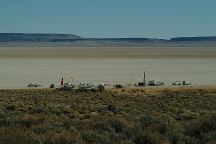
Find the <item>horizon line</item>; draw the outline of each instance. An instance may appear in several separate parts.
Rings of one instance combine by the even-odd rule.
[[[152,39],[167,40],[171,40],[173,38],[189,38],[204,37],[216,37],[216,33],[215,35],[207,35],[203,36],[199,35],[198,37],[198,35],[196,36],[192,35],[194,36],[177,36],[166,38],[150,37],[82,37],[81,35],[70,33],[44,33],[38,32],[40,33],[34,32],[0,32],[0,34],[24,34],[29,35],[27,34],[40,35],[72,35],[77,36],[84,39],[146,39],[144,38],[148,39]]]

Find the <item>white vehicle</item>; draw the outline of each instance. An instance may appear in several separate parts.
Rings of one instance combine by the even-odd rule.
[[[87,82],[81,82],[79,85],[79,89],[83,90],[96,89],[95,86]]]
[[[64,83],[63,88],[65,89],[69,89],[67,90],[71,89],[74,89],[75,88],[75,84],[73,83],[67,82],[69,83]]]
[[[175,85],[191,85],[193,84],[189,81],[176,81],[171,84]]]
[[[181,85],[183,83],[180,81],[176,81],[171,84],[175,85]]]
[[[151,80],[150,82],[149,80],[149,85],[152,86],[161,86],[166,84],[164,82],[154,81],[156,80]]]
[[[182,84],[185,85],[191,85],[193,84],[189,81],[183,81]]]

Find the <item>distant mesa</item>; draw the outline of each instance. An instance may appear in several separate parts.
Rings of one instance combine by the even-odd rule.
[[[131,46],[135,46],[139,47],[146,46],[216,46],[216,36],[194,37],[180,37],[172,38],[168,40],[167,39],[147,38],[84,38],[80,36],[72,34],[38,34],[16,33],[0,33],[0,46],[3,45],[8,45],[12,44],[16,45],[20,44],[25,45],[32,45],[30,44],[39,45],[59,45],[80,46]]]
[[[170,42],[206,42],[204,41],[209,42],[216,42],[216,36],[210,36],[206,37],[182,37],[172,38],[171,37]]]
[[[33,34],[17,33],[0,33],[0,42],[51,42],[56,39],[61,40],[70,39],[72,40],[77,39],[81,39],[81,37],[76,35],[70,34]]]

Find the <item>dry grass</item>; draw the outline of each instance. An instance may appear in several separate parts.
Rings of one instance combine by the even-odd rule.
[[[99,92],[80,92],[76,91],[72,92],[68,91],[44,90],[0,90],[0,143],[59,143],[73,143],[86,144],[99,143],[110,144],[114,143],[125,144],[133,144],[148,143],[153,144],[162,143],[166,144],[173,143],[214,143],[216,139],[216,89],[212,88],[186,88],[180,89],[158,88],[148,89],[116,89],[111,91]]]

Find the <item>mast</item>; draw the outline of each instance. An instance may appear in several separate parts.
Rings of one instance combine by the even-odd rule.
[[[146,85],[146,81],[145,70],[144,72],[143,79],[144,87]]]
[[[63,87],[64,81],[63,83],[63,78],[62,76],[61,83],[61,87]]]
[[[74,83],[74,79],[72,75],[70,78],[70,80],[73,84]]]
[[[132,76],[131,74],[130,81],[130,86],[132,83]]]

